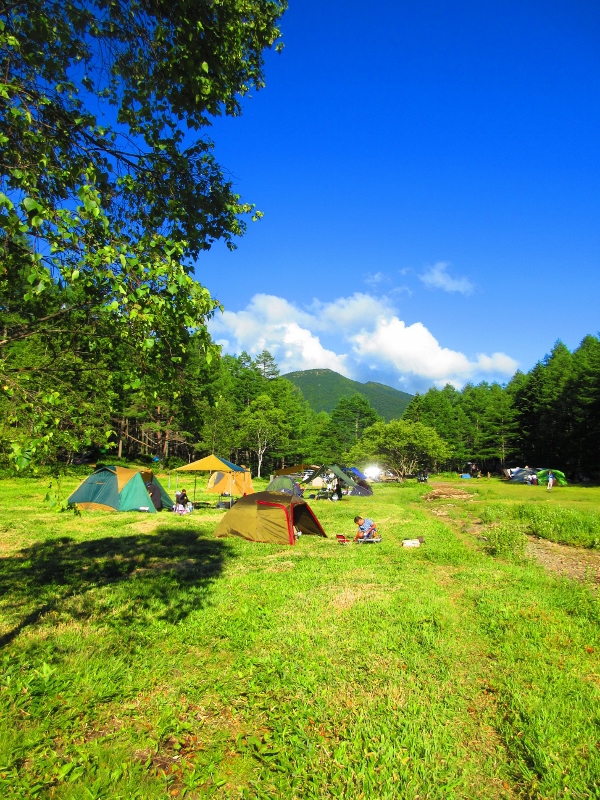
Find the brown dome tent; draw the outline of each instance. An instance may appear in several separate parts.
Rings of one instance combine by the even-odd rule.
[[[237,536],[252,541],[295,545],[294,527],[303,534],[327,536],[307,502],[301,498],[278,492],[260,492],[242,498],[224,515],[215,532],[216,537]]]
[[[254,493],[254,490],[249,469],[239,472],[228,472],[216,471],[211,474],[208,482],[206,491],[209,493],[236,495],[245,495]]]

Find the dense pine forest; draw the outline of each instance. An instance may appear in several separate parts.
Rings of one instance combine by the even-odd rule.
[[[74,414],[40,415],[46,441],[37,453],[26,448],[36,433],[33,414],[19,417],[20,394],[5,391],[0,397],[2,417],[0,441],[5,466],[15,462],[21,471],[31,465],[76,463],[84,459],[160,460],[168,468],[213,452],[249,466],[254,474],[268,474],[274,469],[291,463],[359,460],[378,455],[386,462],[385,440],[395,435],[361,394],[341,398],[331,413],[313,411],[298,388],[281,376],[271,353],[214,356],[208,359],[201,347],[188,346],[174,376],[149,371],[143,382],[128,382],[114,354],[101,354],[96,371],[80,372],[78,383],[68,386]],[[414,445],[420,454],[402,462],[401,474],[415,466],[460,471],[469,460],[486,473],[516,464],[563,469],[573,480],[596,480],[600,474],[600,340],[590,334],[573,353],[561,342],[527,373],[517,372],[505,387],[495,383],[467,384],[461,391],[449,385],[415,395],[402,417],[404,437],[409,424],[421,423],[417,431],[434,429],[446,447]],[[15,344],[11,357],[16,366],[36,359],[32,342]],[[365,431],[377,423],[380,443],[365,449]],[[31,377],[30,386],[47,381],[43,370]],[[396,449],[407,449],[405,438]],[[47,386],[45,403],[52,392]]]
[[[576,480],[597,479],[600,473],[600,339],[591,335],[585,337],[578,348],[572,352],[559,340],[550,353],[526,373],[518,371],[506,386],[491,384],[467,385],[460,391],[448,386],[415,396],[404,415],[404,419],[421,422],[434,428],[450,445],[453,455],[451,460],[453,468],[460,468],[466,461],[475,460],[482,469],[494,471],[511,464],[560,468]]]

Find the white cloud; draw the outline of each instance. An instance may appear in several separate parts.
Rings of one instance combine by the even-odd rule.
[[[365,283],[371,286],[376,286],[384,282],[389,282],[390,278],[380,271],[373,274],[368,274],[364,279]]]
[[[328,368],[347,376],[364,380],[368,370],[375,370],[389,377],[390,382],[403,382],[405,389],[413,386],[442,385],[448,382],[460,387],[469,380],[510,376],[517,369],[517,362],[505,353],[478,354],[473,357],[441,345],[431,332],[420,322],[408,325],[399,318],[389,298],[379,298],[363,292],[325,303],[315,299],[304,310],[278,296],[256,294],[245,309],[237,312],[226,311],[209,323],[211,333],[227,352],[238,353],[245,350],[254,355],[266,348],[273,354],[283,373],[303,369]]]
[[[348,376],[349,372],[345,355],[336,353],[323,347],[318,336],[314,335],[306,325],[314,322],[314,317],[302,311],[284,299],[276,296],[260,294],[254,296],[246,309],[238,312],[226,311],[212,320],[209,325],[212,334],[226,351],[239,353],[244,349],[254,356],[264,349],[269,350],[276,359],[282,372],[306,369],[327,368]]]
[[[374,325],[379,317],[391,314],[395,311],[387,298],[378,298],[369,294],[356,292],[352,296],[339,298],[334,301],[327,303],[314,300],[310,308],[314,315],[314,326],[320,330],[334,332],[340,330],[346,335],[353,330],[359,330],[364,327]]]
[[[478,373],[510,375],[517,369],[517,362],[503,353],[494,353],[491,357],[483,354],[479,355],[476,360],[471,360],[461,352],[442,347],[437,340],[423,324],[418,322],[408,326],[396,316],[386,319],[380,319],[374,331],[365,330],[353,337],[354,349],[359,361],[367,360],[376,360],[382,365],[389,365],[402,374],[408,373],[420,377],[429,379],[438,384],[449,382],[461,385]]]
[[[474,285],[466,278],[454,278],[448,272],[449,262],[438,262],[432,266],[427,268],[425,272],[419,276],[420,280],[429,288],[436,288],[441,289],[447,292],[458,292],[466,295],[473,293]]]
[[[508,375],[513,375],[518,366],[517,362],[509,356],[501,352],[497,352],[489,356],[480,353],[477,357],[477,363],[480,370],[484,372],[497,373]]]

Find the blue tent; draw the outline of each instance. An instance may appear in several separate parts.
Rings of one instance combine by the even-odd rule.
[[[351,472],[359,478],[366,481],[367,480],[367,476],[363,473],[356,467],[353,467],[349,468],[350,473]]]

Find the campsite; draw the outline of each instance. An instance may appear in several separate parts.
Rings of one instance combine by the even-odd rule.
[[[369,4],[353,0],[9,0],[0,8],[0,800],[600,800],[600,292],[599,3],[442,2]]]
[[[599,772],[598,726],[600,626],[597,585],[592,563],[582,581],[559,575],[509,547],[492,556],[488,541],[495,519],[526,502],[550,513],[567,512],[597,521],[600,489],[570,486],[549,494],[542,488],[491,481],[377,484],[372,497],[345,497],[341,502],[309,501],[327,536],[301,536],[294,547],[215,537],[215,530],[227,511],[215,508],[215,494],[202,495],[211,503],[182,518],[170,513],[82,511],[80,517],[55,513],[43,504],[47,480],[3,479],[0,505],[2,685],[0,784],[5,797],[239,798],[406,797],[440,798],[595,797]],[[353,516],[371,515],[383,531],[383,542],[367,548],[337,546],[335,533],[354,534]],[[421,535],[426,543],[417,550],[403,549],[401,540]],[[158,475],[166,491],[173,494],[174,476]],[[68,477],[63,491],[74,491],[81,478]],[[256,491],[264,491],[268,482],[254,480]]]

